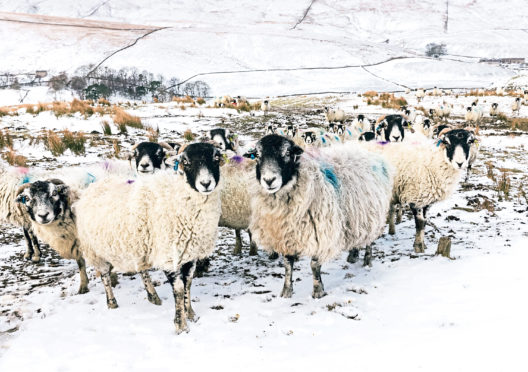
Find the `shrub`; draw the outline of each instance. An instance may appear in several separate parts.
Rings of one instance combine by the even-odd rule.
[[[27,158],[21,155],[17,155],[15,151],[11,148],[5,155],[4,153],[4,158],[10,165],[15,166],[23,167],[27,166]]]
[[[205,99],[200,97],[195,101],[200,105],[202,105],[206,103]]]
[[[364,95],[362,96],[367,97],[376,97],[378,94],[378,92],[374,91],[368,91],[362,94]]]

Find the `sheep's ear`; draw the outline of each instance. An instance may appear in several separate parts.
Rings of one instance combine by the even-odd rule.
[[[57,191],[60,195],[68,195],[70,189],[69,186],[68,186],[64,184],[59,184],[61,185],[56,185],[56,187],[55,187]]]
[[[29,182],[18,187],[17,191],[16,192],[16,202],[24,204],[26,203],[29,195],[28,194],[26,190],[28,190],[31,185]]]
[[[291,148],[291,152],[293,155],[294,162],[298,162],[300,158],[300,157],[304,151],[302,148],[296,145],[295,145]]]
[[[179,163],[181,162],[182,158],[182,154],[177,154],[179,155],[173,155],[166,159],[165,161],[165,165],[168,167],[173,168],[176,172],[179,168]]]

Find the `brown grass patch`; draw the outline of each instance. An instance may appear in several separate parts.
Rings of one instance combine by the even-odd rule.
[[[368,91],[363,93],[362,96],[365,97],[372,98],[378,96],[378,93],[379,92],[371,90],[373,91]]]
[[[104,135],[112,135],[111,127],[109,122],[107,120],[103,120],[101,124],[101,125],[103,132]]]
[[[13,166],[26,167],[27,165],[27,158],[21,155],[16,154],[16,152],[11,148],[8,152],[3,155],[4,159],[11,165]]]
[[[394,94],[383,93],[376,99],[370,99],[372,98],[367,99],[367,105],[379,105],[385,108],[399,109],[402,105],[407,105],[407,101],[402,97],[395,97]]]
[[[66,148],[66,147],[59,135],[55,132],[51,130],[48,130],[45,134],[45,145],[50,152],[55,156],[59,156],[63,154],[65,152]]]
[[[190,129],[187,129],[184,133],[184,139],[189,142],[194,140],[196,136],[194,135]]]
[[[174,96],[172,99],[173,102],[182,103],[190,103],[190,104],[194,103],[194,102],[193,98],[189,96],[181,97]]]
[[[139,117],[132,115],[128,113],[122,109],[117,107],[115,107],[115,113],[113,117],[114,122],[117,126],[121,128],[123,125],[135,128],[143,129],[144,127]]]
[[[86,138],[83,132],[73,133],[67,129],[62,132],[63,133],[63,137],[62,141],[65,147],[69,149],[76,155],[80,155],[85,153],[85,148]]]
[[[514,130],[528,131],[528,118],[512,118],[508,120],[511,127]]]
[[[0,149],[3,149],[4,147],[8,147],[12,148],[13,146],[13,140],[8,130],[6,128],[5,132],[4,130],[0,130]]]
[[[201,97],[200,97],[195,101],[200,105],[202,105],[206,103],[205,99]]]

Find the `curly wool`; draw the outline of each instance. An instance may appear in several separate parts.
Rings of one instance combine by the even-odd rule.
[[[249,186],[252,180],[255,176],[255,161],[243,157],[241,161],[230,161],[220,168],[223,181],[223,187],[221,191],[221,200],[222,210],[219,225],[225,227],[236,229],[248,229],[251,211],[250,206]]]
[[[140,179],[133,183],[128,183],[122,178],[110,177],[89,186],[74,207],[77,220],[78,234],[84,256],[90,264],[96,267],[104,267],[110,262],[118,272],[139,272],[153,267],[165,270],[173,270],[187,262],[209,256],[214,249],[221,210],[220,199],[221,184],[210,194],[205,196],[190,188],[184,177],[164,172],[160,172],[151,176]]]
[[[415,143],[390,143],[383,146],[375,143],[363,145],[369,149],[381,153],[393,166],[397,171],[394,179],[393,198],[394,203],[400,203],[406,205],[413,203],[416,207],[421,208],[446,199],[452,195],[460,178],[461,171],[446,163],[443,144],[437,147],[431,144]]]
[[[301,255],[315,257],[323,262],[333,258],[343,250],[369,245],[382,233],[389,207],[392,184],[392,171],[387,163],[378,155],[356,148],[350,144],[320,149],[314,149],[301,155],[298,179],[293,186],[287,185],[274,194],[269,194],[254,180],[251,188],[252,196],[251,205],[252,211],[250,227],[255,240],[264,249],[286,255]]]

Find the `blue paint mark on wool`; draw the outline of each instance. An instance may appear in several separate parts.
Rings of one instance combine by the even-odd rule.
[[[388,179],[389,178],[389,174],[386,163],[384,161],[380,160],[379,165],[373,165],[372,168],[376,173],[381,173],[384,177]]]
[[[26,184],[31,182],[31,178],[30,175],[26,174],[21,180],[20,183],[21,185]]]
[[[85,180],[85,186],[89,186],[88,185],[95,182],[96,181],[96,177],[92,174],[88,172],[87,172]]]
[[[324,163],[323,162],[320,166],[320,170],[323,174],[326,180],[327,181],[333,186],[336,191],[339,191],[340,187],[340,183],[338,178],[334,171],[333,167],[331,165]]]

